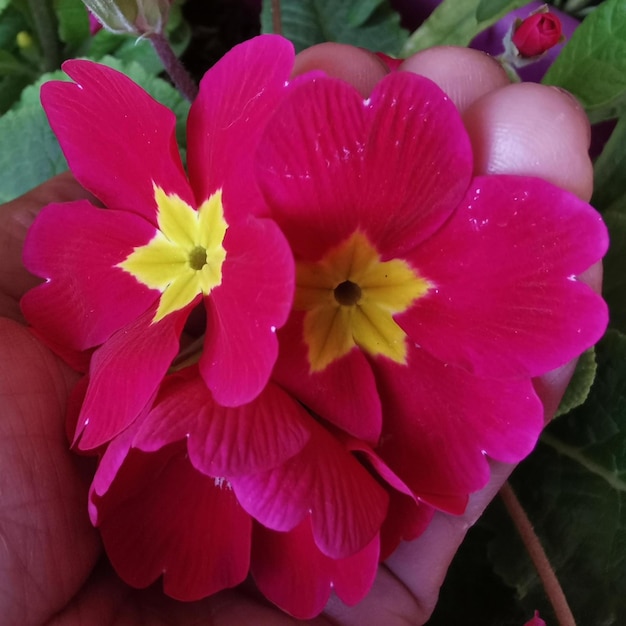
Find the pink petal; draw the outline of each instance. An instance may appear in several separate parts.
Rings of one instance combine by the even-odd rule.
[[[196,600],[241,583],[247,577],[250,554],[251,530],[250,518],[238,504],[231,488],[195,470],[188,461],[182,444],[148,454],[131,449],[106,493],[100,496],[92,492],[92,505],[97,512],[96,518],[109,559],[121,578],[134,587],[145,588],[162,575],[164,590],[169,596],[186,601]]]
[[[524,624],[524,626],[546,626],[546,624],[544,620],[540,618],[539,613],[538,611],[535,611],[534,616],[529,621]]]
[[[134,247],[147,243],[154,235],[154,226],[131,214],[97,208],[83,200],[61,204],[49,205],[43,209],[28,232],[24,250],[24,262],[28,270],[48,281],[29,292],[21,300],[22,309],[27,320],[41,333],[60,346],[80,351],[103,343],[116,331],[130,323],[149,308],[160,294],[142,285],[132,276],[116,266],[132,252]]]
[[[318,615],[326,606],[332,589],[345,604],[354,605],[365,596],[373,584],[378,565],[379,542],[377,536],[360,552],[343,559],[332,559],[320,552],[313,540],[309,518],[305,518],[302,523],[290,532],[281,533],[268,530],[258,525],[254,528],[251,571],[260,590],[268,599],[298,619],[310,619]]]
[[[80,437],[79,447],[84,450],[100,446],[108,441],[132,423],[151,401],[179,348],[179,338],[191,305],[186,309],[168,316],[159,322],[151,323],[157,307],[153,307],[137,320],[115,334],[95,352],[91,363],[90,382],[78,422],[75,438]]]
[[[316,414],[359,439],[373,443],[377,441],[381,433],[382,417],[380,399],[370,364],[360,350],[355,349],[320,372],[310,373],[306,346],[303,339],[303,313],[294,312],[285,327],[278,333],[280,349],[279,356],[272,377],[288,390],[312,411]]]
[[[388,513],[380,532],[381,546],[381,561],[387,559],[395,550],[402,541],[412,541],[421,535],[429,525],[434,515],[434,509],[425,503],[397,491],[389,490],[390,500]]]
[[[595,343],[604,332],[607,322],[607,309],[601,298],[574,278],[602,257],[607,247],[606,228],[597,212],[574,196],[541,180],[522,177],[496,176],[477,178],[460,208],[439,232],[417,249],[410,259],[419,272],[436,286],[411,309],[396,319],[414,341],[442,361],[459,365],[479,376],[492,376],[498,378],[541,375],[567,362]]]
[[[186,438],[191,463],[200,471],[209,476],[232,476],[270,469],[299,452],[309,439],[309,431],[306,425],[310,418],[304,408],[283,390],[271,382],[252,403],[235,408],[225,408],[216,404],[195,367],[183,376],[173,376],[163,385],[156,403],[146,418],[133,442],[134,446],[146,451],[155,451],[168,444]]]
[[[333,78],[315,78],[295,87],[270,122],[259,149],[258,169],[260,184],[276,219],[290,241],[297,259],[316,260],[328,249],[346,239],[358,229],[364,230],[384,257],[395,256],[415,246],[444,222],[461,199],[470,181],[472,160],[470,144],[457,110],[441,90],[427,79],[407,72],[398,72],[387,76],[378,84],[370,98],[364,101],[353,86]]]
[[[411,490],[392,470],[371,447],[363,442],[353,439],[348,439],[346,443],[348,450],[359,452],[366,457],[369,464],[388,485],[387,491],[389,495],[389,506],[386,518],[380,532],[381,546],[381,562],[385,559],[394,551],[401,541],[410,541],[422,534],[432,520],[434,509],[414,497]]]
[[[110,209],[121,209],[139,214],[154,222],[156,213],[153,188],[154,182],[168,193],[176,193],[191,205],[195,204],[182,165],[175,138],[175,114],[156,101],[125,75],[103,65],[83,60],[70,60],[63,63],[63,69],[75,82],[48,82],[42,86],[41,97],[44,108],[73,173],[81,184],[101,200]]]
[[[534,391],[530,380],[497,381],[476,377],[457,367],[441,363],[419,348],[411,348],[407,366],[400,366],[384,358],[376,359],[375,368],[383,402],[384,422],[381,444],[376,451],[399,478],[422,500],[435,507],[458,515],[464,511],[468,494],[478,490],[486,484],[490,474],[486,456],[508,463],[518,462],[532,450],[543,427],[543,408]]]
[[[310,512],[315,543],[324,554],[333,558],[345,558],[364,548],[373,538],[380,528],[387,510],[388,496],[372,475],[334,438],[311,420],[312,438],[301,452],[278,467],[268,471],[234,478],[231,482],[240,503],[250,514],[262,524],[273,530],[286,531],[293,530]]]
[[[282,234],[272,221],[251,218],[246,222],[241,221],[228,230],[224,242],[227,254],[223,267],[222,284],[213,290],[207,299],[208,325],[204,351],[200,363],[200,371],[217,402],[226,406],[236,406],[249,402],[257,396],[267,383],[278,352],[276,329],[284,324],[291,308],[294,286],[294,265],[290,249]]]
[[[198,203],[203,201],[232,178],[234,183],[228,185],[224,195],[230,197],[232,202],[224,208],[227,223],[248,214],[255,207],[248,202],[254,182],[250,169],[252,158],[260,135],[282,96],[293,65],[294,57],[293,47],[286,39],[271,35],[264,35],[236,46],[208,71],[201,82],[199,95],[191,107],[188,123],[188,152],[189,174]]]

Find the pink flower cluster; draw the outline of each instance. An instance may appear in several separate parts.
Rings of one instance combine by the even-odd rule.
[[[365,101],[351,85],[315,72],[289,82],[294,58],[290,43],[277,36],[261,36],[235,48],[205,75],[188,119],[187,165],[184,169],[174,137],[175,116],[123,75],[88,61],[68,61],[63,68],[74,82],[50,82],[42,88],[42,102],[75,176],[106,208],[83,201],[46,206],[30,231],[25,248],[26,267],[46,281],[23,297],[22,308],[35,333],[84,375],[71,400],[68,424],[76,448],[100,456],[88,506],[114,568],[129,584],[143,588],[162,576],[166,594],[187,601],[239,584],[251,574],[263,595],[286,611],[304,620],[321,612],[332,590],[347,604],[357,603],[372,586],[378,564],[402,542],[420,536],[436,509],[457,514],[489,478],[488,458],[516,463],[531,451],[543,426],[543,408],[533,387],[533,379],[567,362],[598,340],[607,322],[604,302],[576,277],[603,256],[607,243],[604,225],[591,206],[539,178],[474,175],[471,145],[457,109],[432,81],[406,72],[389,73]]]

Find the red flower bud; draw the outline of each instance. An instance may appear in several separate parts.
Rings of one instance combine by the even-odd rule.
[[[512,41],[519,52],[519,55],[526,58],[540,55],[562,41],[562,29],[560,21],[556,15],[548,12],[539,12],[531,15],[516,26],[512,35]]]

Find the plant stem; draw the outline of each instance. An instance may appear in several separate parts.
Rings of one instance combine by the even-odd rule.
[[[555,615],[560,626],[576,626],[575,620],[561,586],[536,533],[533,528],[531,523],[510,484],[506,482],[501,488],[500,495],[507,510],[534,565],[543,585],[546,594],[552,605]]]
[[[148,36],[167,73],[176,87],[187,100],[191,102],[195,99],[198,93],[198,87],[194,81],[172,49],[168,40],[162,33],[155,33]]]
[[[282,28],[281,5],[280,0],[272,0],[271,8],[272,14],[272,29],[273,33],[278,35],[282,35]]]
[[[27,0],[36,33],[42,52],[41,69],[44,71],[52,71],[59,68],[61,59],[60,48],[60,43],[57,34],[58,25],[56,16],[52,4],[52,0]]]

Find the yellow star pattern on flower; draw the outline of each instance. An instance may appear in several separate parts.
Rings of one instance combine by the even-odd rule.
[[[222,282],[222,266],[226,256],[223,242],[228,226],[224,218],[221,189],[214,193],[196,210],[175,194],[168,194],[161,188],[154,184],[154,191],[157,208],[158,229],[154,237],[146,244],[137,248],[118,266],[132,275],[141,283],[152,289],[157,289],[162,293],[153,323],[158,322],[168,315],[185,307],[200,294],[206,295]]]
[[[428,280],[420,276],[406,261],[398,259],[383,261],[373,245],[363,232],[357,231],[343,243],[329,251],[320,261],[313,263],[297,263],[296,291],[294,309],[306,312],[304,319],[304,338],[308,348],[308,358],[311,372],[319,372],[357,346],[373,356],[382,355],[402,364],[406,362],[407,347],[405,334],[392,317],[407,310],[415,300],[425,295],[431,286]]]

